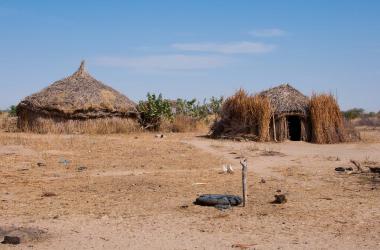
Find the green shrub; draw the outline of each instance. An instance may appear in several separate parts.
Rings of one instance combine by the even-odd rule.
[[[17,116],[17,107],[14,105],[13,105],[9,107],[9,112],[8,110],[9,116],[15,117],[13,116]]]
[[[189,116],[196,119],[202,119],[207,117],[209,113],[208,105],[206,104],[206,100],[204,100],[203,104],[200,104],[195,98],[189,101],[188,101],[184,99],[177,99],[175,108],[176,112],[175,111],[176,115],[180,115]]]
[[[222,96],[218,98],[217,98],[213,96],[213,97],[210,98],[209,107],[209,111],[210,109],[211,114],[215,114],[219,115],[221,112],[222,105],[224,101],[224,97]]]
[[[168,100],[163,99],[162,94],[157,95],[148,93],[146,101],[140,101],[136,109],[140,112],[140,117],[139,121],[142,126],[147,129],[154,130],[159,130],[160,126],[163,119],[172,119],[172,114],[171,105]]]

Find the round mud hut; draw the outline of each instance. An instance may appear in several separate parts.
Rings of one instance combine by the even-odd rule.
[[[254,95],[250,95],[242,89],[237,91],[234,95],[226,99],[222,106],[221,114],[219,119],[215,121],[211,129],[211,137],[218,138],[245,139],[257,141],[282,141],[286,140],[301,141],[306,141],[318,143],[335,143],[347,141],[347,131],[344,126],[343,117],[335,98],[330,94],[312,95],[311,98],[304,95],[289,84],[283,84],[276,87],[266,90]]]
[[[18,104],[17,108],[18,124],[18,128],[23,131],[43,133],[109,133],[126,132],[136,129],[137,123],[136,119],[138,114],[136,108],[136,104],[124,95],[115,90],[92,77],[86,70],[84,61],[82,61],[78,70],[70,76],[61,80],[57,81],[40,91],[27,97]]]

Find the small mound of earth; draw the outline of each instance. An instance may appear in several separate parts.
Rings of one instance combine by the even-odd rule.
[[[27,227],[5,226],[4,227],[0,227],[0,241],[1,241],[6,237],[4,236],[19,237],[20,239],[20,243],[33,242],[40,241],[46,238],[48,233],[44,230],[38,228],[28,227]]]
[[[237,206],[241,204],[243,199],[239,196],[233,195],[212,194],[203,194],[205,195],[201,195],[195,200],[194,204],[196,205],[205,206],[213,206],[217,208],[228,208],[232,206]]]

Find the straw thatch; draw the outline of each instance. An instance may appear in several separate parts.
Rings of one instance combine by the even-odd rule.
[[[270,101],[273,111],[276,116],[282,116],[290,114],[296,114],[304,116],[307,116],[309,100],[309,98],[304,95],[292,86],[288,84],[283,84],[276,87],[267,90],[260,93],[260,95],[267,97]]]
[[[125,96],[110,87],[95,79],[85,70],[84,62],[83,60],[78,70],[71,76],[55,82],[46,88],[39,92],[31,95],[22,100],[17,107],[18,122],[21,129],[26,127],[33,128],[35,121],[41,118],[47,119],[51,119],[57,122],[61,122],[67,120],[82,120],[104,118],[133,118],[137,116],[136,104]]]
[[[344,124],[343,116],[335,99],[331,94],[324,94],[318,95],[314,94],[311,98],[310,105],[310,119],[312,128],[311,133],[312,134],[311,139],[312,142],[322,144],[328,144],[346,141],[346,130]]]

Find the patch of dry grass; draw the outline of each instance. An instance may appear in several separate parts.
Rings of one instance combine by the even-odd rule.
[[[310,103],[310,114],[312,137],[312,142],[322,144],[329,143],[327,144],[342,142],[346,141],[346,133],[344,125],[343,117],[338,104],[335,99],[331,94],[324,94],[318,95],[314,94],[311,98]]]
[[[17,117],[8,116],[10,115],[6,112],[0,112],[0,130],[2,130],[8,132],[14,132],[18,131],[17,124]]]
[[[23,123],[20,129],[25,132],[41,133],[43,134],[47,133],[60,134],[101,134],[124,133],[129,133],[141,131],[140,126],[136,120],[127,118],[112,117],[114,118],[103,118],[80,120],[65,120],[63,119],[59,121],[53,119],[41,118],[34,119],[32,123]]]
[[[269,141],[269,133],[270,119],[272,112],[269,100],[265,97],[257,95],[250,95],[244,90],[240,89],[232,96],[227,99],[222,106],[221,119],[215,122],[212,128],[212,136],[217,137],[232,137],[244,134],[250,135],[257,141]]]
[[[197,119],[189,116],[181,115],[176,115],[172,121],[164,120],[161,125],[160,127],[160,131],[165,132],[207,132],[209,129],[209,121],[206,119]]]

